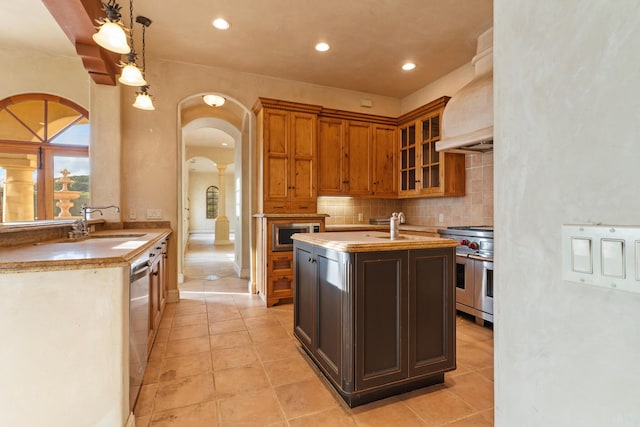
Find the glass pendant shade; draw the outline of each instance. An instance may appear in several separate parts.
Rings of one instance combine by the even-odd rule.
[[[99,31],[92,36],[93,40],[100,46],[110,51],[121,54],[128,54],[131,49],[127,42],[127,38],[124,29],[119,23],[107,21],[100,27]]]
[[[152,100],[150,96],[150,95],[145,92],[138,92],[133,107],[144,110],[155,110]]]
[[[138,86],[138,87],[147,85],[146,79],[145,81],[140,70],[134,62],[130,62],[123,67],[122,73],[118,80],[122,84],[130,86]]]
[[[208,94],[203,96],[203,101],[208,105],[213,107],[217,107],[222,106],[225,102],[225,98],[220,96],[211,94]]]

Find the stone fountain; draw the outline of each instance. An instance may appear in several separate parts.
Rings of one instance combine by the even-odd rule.
[[[60,208],[60,214],[55,218],[73,218],[69,210],[75,204],[71,201],[80,198],[81,192],[77,191],[68,190],[68,185],[75,182],[67,176],[71,173],[66,168],[59,172],[64,176],[57,179],[56,182],[61,183],[63,188],[59,191],[54,191],[54,199],[58,200],[55,205]]]

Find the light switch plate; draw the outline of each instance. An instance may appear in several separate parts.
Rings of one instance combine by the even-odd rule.
[[[146,212],[146,219],[151,220],[157,220],[162,219],[162,209],[147,209]]]
[[[562,262],[563,280],[631,292],[640,293],[640,226],[590,225],[562,225]]]

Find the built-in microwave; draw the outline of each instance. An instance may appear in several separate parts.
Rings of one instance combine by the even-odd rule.
[[[276,252],[281,251],[293,251],[293,244],[292,235],[296,233],[315,233],[320,232],[320,223],[272,223],[272,251]]]

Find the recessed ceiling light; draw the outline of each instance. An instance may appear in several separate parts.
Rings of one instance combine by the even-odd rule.
[[[415,64],[411,62],[406,62],[408,63],[403,64],[402,69],[406,71],[408,71],[413,70],[416,66]]]
[[[225,30],[231,27],[228,21],[223,18],[215,18],[217,19],[213,20],[212,25],[216,28],[220,30]]]
[[[330,45],[328,43],[324,42],[320,42],[315,45],[315,50],[322,52],[328,51],[330,49]]]
[[[228,146],[228,143],[224,142],[220,145],[224,146]]]

